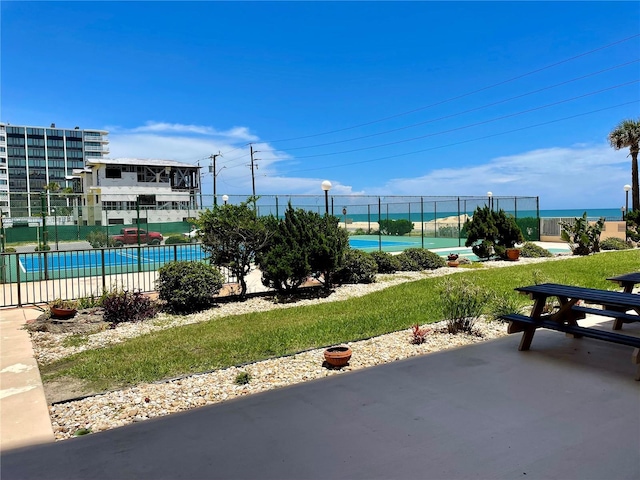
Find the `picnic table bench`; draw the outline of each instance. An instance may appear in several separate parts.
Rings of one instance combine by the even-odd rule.
[[[613,318],[617,321],[623,322],[631,322],[640,321],[640,316],[626,312],[633,310],[640,313],[640,295],[631,295],[627,293],[564,285],[547,283],[543,284],[516,288],[515,290],[530,297],[534,302],[530,315],[512,314],[504,315],[500,317],[509,322],[508,333],[524,332],[518,350],[529,350],[532,341],[537,328],[546,328],[564,332],[576,338],[587,337],[633,347],[632,362],[638,366],[636,380],[640,380],[640,337],[609,331],[579,326],[577,321],[585,318],[586,314],[600,315]],[[544,314],[547,298],[554,297],[559,300],[560,305],[558,310],[548,314]],[[590,304],[601,305],[602,309],[587,307],[577,304],[583,301]]]
[[[617,283],[623,288],[623,292],[628,293],[632,293],[633,289],[635,285],[640,283],[640,272],[636,272],[613,277],[606,278],[608,280]]]

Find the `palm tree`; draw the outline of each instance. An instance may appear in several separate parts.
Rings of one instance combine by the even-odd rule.
[[[627,119],[618,124],[613,131],[609,133],[608,138],[611,146],[617,150],[624,148],[629,147],[632,160],[632,210],[640,210],[640,193],[638,163],[638,155],[640,140],[640,118],[636,121],[631,119]]]

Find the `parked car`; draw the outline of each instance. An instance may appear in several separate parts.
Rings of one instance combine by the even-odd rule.
[[[134,228],[122,228],[120,234],[112,237],[112,239],[114,246],[119,247],[128,244],[137,244],[139,238],[139,242],[152,245],[158,245],[162,242],[163,238],[162,234],[155,232],[147,232],[146,230]]]

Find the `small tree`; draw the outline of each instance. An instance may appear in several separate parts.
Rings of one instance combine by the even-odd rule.
[[[575,222],[560,222],[562,240],[568,243],[574,255],[587,255],[600,251],[600,236],[604,226],[605,218],[600,218],[595,224],[590,225],[587,218],[587,212],[584,212],[582,218],[575,218]]]
[[[502,258],[506,258],[506,249],[515,247],[516,243],[522,243],[524,238],[520,229],[513,216],[507,215],[504,210],[494,211],[487,206],[483,207],[477,207],[471,219],[466,221],[464,226],[467,236],[465,246],[472,246],[473,253],[480,258],[487,259],[494,255],[496,255]]]
[[[258,218],[253,208],[248,205],[254,200],[250,197],[247,201],[238,205],[226,204],[222,206],[215,205],[212,210],[208,209],[199,216],[197,224],[202,234],[202,249],[209,255],[209,259],[212,264],[225,267],[236,277],[241,287],[241,298],[245,298],[247,290],[246,276],[250,273],[256,254],[267,244],[270,234],[263,221]]]
[[[410,221],[405,219],[400,219],[398,220],[381,220],[378,222],[379,226],[379,230],[382,235],[394,235],[401,236],[411,232],[413,229],[414,224]]]

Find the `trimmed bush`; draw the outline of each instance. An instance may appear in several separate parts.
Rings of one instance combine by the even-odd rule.
[[[158,270],[158,278],[156,286],[160,299],[165,301],[169,310],[178,313],[190,313],[208,308],[214,303],[214,298],[221,289],[223,282],[223,276],[218,268],[201,262],[184,261],[174,262],[166,264]]]
[[[550,251],[531,242],[525,242],[520,249],[520,256],[527,258],[531,258],[552,257],[553,255]]]
[[[170,236],[165,239],[165,243],[166,245],[173,244],[182,244],[189,243],[189,239],[185,237],[178,235],[173,235],[171,236]]]
[[[381,251],[376,251],[368,253],[376,262],[378,269],[378,273],[385,274],[394,273],[398,270],[400,270],[400,264],[396,257],[387,252]]]
[[[394,257],[398,263],[398,271],[418,271],[422,270],[421,266],[410,256],[404,251]]]
[[[381,220],[378,222],[380,229],[380,233],[383,235],[388,235],[401,236],[411,232],[413,229],[413,223],[408,220],[404,219],[400,219],[398,220]]]
[[[130,292],[126,290],[109,292],[102,301],[102,306],[104,310],[104,320],[114,325],[125,322],[139,322],[152,317],[156,315],[157,311],[156,307],[149,297],[138,291]]]
[[[404,255],[405,254],[413,260],[419,266],[421,270],[431,270],[447,266],[446,265],[446,261],[437,254],[426,249],[420,248],[410,248],[403,251]]]
[[[600,248],[603,250],[624,250],[634,248],[630,244],[621,239],[612,237],[604,240],[600,243]]]
[[[339,283],[353,284],[362,283],[374,283],[376,274],[378,270],[377,264],[373,258],[363,251],[354,249],[346,252],[343,259],[342,265],[337,271],[335,275],[335,281]]]
[[[100,230],[92,230],[87,234],[86,239],[93,248],[99,248],[113,246],[112,240],[104,231]]]

